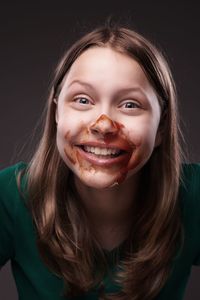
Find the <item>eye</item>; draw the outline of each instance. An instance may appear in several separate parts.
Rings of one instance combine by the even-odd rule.
[[[87,98],[83,97],[78,97],[73,100],[76,102],[76,103],[86,105],[84,104],[89,104],[90,102]]]
[[[130,101],[126,102],[121,105],[121,107],[129,109],[141,108],[140,104],[136,102]]]
[[[124,108],[139,108],[140,107],[139,104],[138,104],[134,102],[128,102],[124,103]]]
[[[74,98],[73,97],[71,101],[71,105],[74,109],[78,110],[85,111],[92,108],[93,103],[94,104],[92,100],[89,99],[84,96],[78,96]]]

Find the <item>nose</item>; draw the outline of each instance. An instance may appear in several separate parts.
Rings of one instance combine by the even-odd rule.
[[[105,136],[103,135],[111,134],[113,135],[117,133],[118,131],[118,127],[115,121],[113,121],[107,116],[103,114],[103,115],[100,116],[90,127],[91,132],[96,133],[94,134],[99,134]]]

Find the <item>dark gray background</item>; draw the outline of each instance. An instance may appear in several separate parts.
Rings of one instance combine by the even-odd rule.
[[[47,2],[28,1],[24,3],[17,1],[1,3],[0,12],[0,81],[1,85],[0,92],[0,134],[1,138],[0,157],[0,165],[1,169],[20,160],[27,160],[34,146],[37,135],[33,137],[33,130],[41,114],[47,95],[48,88],[56,63],[66,48],[88,30],[103,23],[108,15],[113,14],[117,19],[122,18],[122,22],[126,22],[155,43],[160,48],[164,51],[167,56],[177,84],[182,127],[187,147],[185,149],[188,154],[188,161],[200,162],[200,149],[199,134],[200,122],[199,118],[200,106],[199,78],[200,60],[200,23],[198,1],[145,1],[128,1],[121,1],[121,4],[117,4],[113,1],[95,2],[95,6],[84,1],[80,2],[57,1]],[[17,299],[16,288],[10,272],[10,267],[8,263],[0,272],[0,297],[4,300]],[[200,272],[198,268],[193,268],[184,300],[196,300],[200,298],[199,278]]]

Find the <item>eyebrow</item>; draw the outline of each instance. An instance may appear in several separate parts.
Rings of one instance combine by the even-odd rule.
[[[147,96],[140,87],[131,87],[129,88],[123,88],[118,91],[118,93],[121,93],[134,91],[138,91],[141,92],[147,99]],[[69,84],[68,88],[74,84],[76,83],[87,87],[93,90],[95,90],[95,88],[89,83],[79,80],[74,80]]]

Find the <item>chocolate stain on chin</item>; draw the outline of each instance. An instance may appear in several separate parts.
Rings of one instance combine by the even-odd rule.
[[[141,155],[137,152],[135,152],[134,157],[134,158],[131,162],[131,157],[129,160],[126,166],[125,166],[121,169],[120,170],[118,175],[115,180],[117,182],[115,183],[121,184],[125,179],[127,175],[128,171],[135,169],[140,163],[141,161]]]
[[[82,174],[86,170],[94,174],[98,170],[102,170],[103,172],[107,172],[108,174],[117,173],[115,177],[114,182],[110,187],[121,184],[125,179],[129,170],[133,169],[139,165],[141,158],[137,151],[137,147],[133,144],[123,132],[122,129],[124,125],[110,119],[105,115],[101,115],[89,128],[83,124],[77,134],[74,138],[74,144],[72,140],[72,145],[75,145],[75,143],[83,144],[92,140],[94,141],[94,138],[90,137],[92,136],[90,129],[101,127],[105,124],[102,123],[108,122],[109,126],[114,129],[112,131],[104,134],[103,141],[105,143],[105,147],[109,147],[109,144],[116,145],[116,147],[124,149],[128,152],[128,154],[123,162],[124,163],[115,164],[109,169],[101,166],[97,166],[87,161],[79,154],[78,149],[74,146],[67,146],[64,148],[64,152],[68,160],[74,165],[77,163]],[[65,140],[71,140],[70,133],[69,130],[65,136]]]

